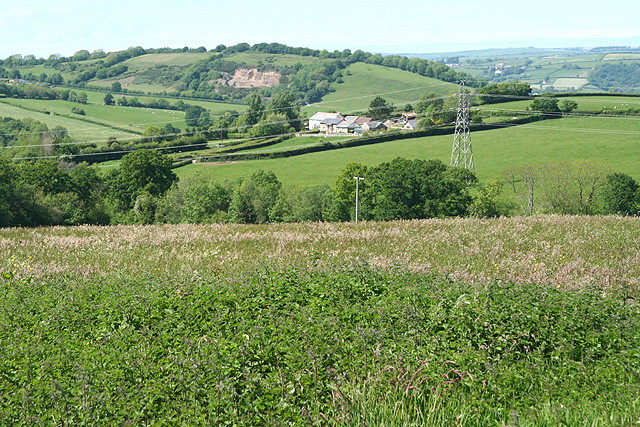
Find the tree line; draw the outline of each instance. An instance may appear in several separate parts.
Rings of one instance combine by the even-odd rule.
[[[209,223],[217,222],[250,223],[324,221],[349,221],[355,218],[356,177],[364,178],[358,188],[360,205],[359,218],[366,220],[384,220],[459,217],[471,216],[492,217],[514,213],[612,214],[637,215],[640,210],[640,186],[633,178],[587,162],[552,164],[511,168],[499,179],[489,180],[479,187],[473,173],[467,170],[448,166],[437,160],[407,159],[399,158],[370,167],[357,163],[349,163],[335,179],[334,187],[326,184],[302,187],[284,187],[273,172],[258,170],[250,176],[233,181],[179,180],[173,171],[171,158],[155,150],[138,150],[123,157],[120,165],[103,174],[94,166],[49,160],[15,163],[4,157],[0,158],[0,226],[26,226],[94,224]],[[505,188],[514,192],[516,202],[510,202],[502,196]],[[469,189],[478,186],[476,195],[472,196]]]

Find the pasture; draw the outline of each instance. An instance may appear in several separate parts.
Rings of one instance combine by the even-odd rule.
[[[0,356],[0,423],[7,425],[77,424],[160,425],[393,425],[565,425],[631,426],[640,417],[640,327],[638,312],[640,229],[637,218],[540,216],[525,218],[435,220],[353,224],[189,225],[0,229]]]
[[[184,53],[160,53],[141,55],[127,60],[122,63],[129,68],[128,72],[140,72],[156,65],[179,66],[186,66],[207,58],[212,55],[212,53],[206,52],[200,52],[194,53],[186,52]]]
[[[282,67],[288,66],[291,67],[300,62],[302,65],[313,64],[319,61],[318,57],[283,54],[271,54],[255,52],[241,52],[239,53],[234,53],[228,56],[228,60],[229,60],[239,63],[244,63],[249,66],[270,65]]]
[[[497,176],[510,167],[531,164],[539,164],[552,161],[590,160],[607,164],[615,171],[627,173],[636,179],[640,178],[637,165],[640,161],[640,118],[624,116],[618,117],[592,116],[548,120],[530,124],[471,133],[477,177],[482,181]],[[282,159],[273,159],[209,165],[205,164],[191,164],[174,170],[180,178],[207,179],[219,180],[246,177],[258,169],[272,170],[285,185],[314,185],[323,183],[334,184],[334,179],[349,162],[358,162],[371,166],[399,157],[429,159],[440,159],[446,164],[450,163],[453,135],[445,135],[392,141],[371,145],[331,150]]]
[[[327,111],[331,109],[337,110],[344,114],[349,114],[353,112],[363,112],[367,110],[371,101],[379,95],[385,99],[391,104],[396,104],[401,108],[408,103],[416,103],[423,94],[432,92],[442,96],[457,90],[457,85],[426,77],[398,69],[371,64],[355,63],[347,67],[342,83],[333,83],[332,87],[335,91],[324,96],[321,102],[316,103],[302,109],[311,116],[315,111]]]
[[[45,100],[24,99],[11,101],[17,104],[32,108],[45,110],[60,114],[65,114],[73,117],[77,117],[71,112],[72,108],[80,108],[86,112],[85,116],[76,116],[86,118],[106,125],[124,128],[129,128],[138,132],[142,132],[150,125],[161,127],[167,124],[183,127],[185,126],[184,117],[184,112],[180,111],[140,108],[117,106],[108,106],[101,103],[88,103],[82,105],[74,102],[59,100]]]
[[[116,130],[96,124],[81,121],[70,118],[57,116],[28,110],[4,103],[0,101],[0,117],[11,117],[15,119],[32,118],[46,124],[50,128],[57,126],[62,126],[66,128],[71,136],[77,141],[100,143],[113,136],[119,139],[131,138],[133,135],[129,133]],[[20,103],[28,100],[11,100],[11,102]],[[74,104],[81,108],[81,104]],[[40,104],[37,108],[41,107],[46,108]],[[40,101],[43,102],[55,102],[53,101]],[[49,109],[49,104],[45,107]]]

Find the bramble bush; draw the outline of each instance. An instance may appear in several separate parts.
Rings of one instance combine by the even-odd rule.
[[[125,276],[108,280],[61,279],[42,283],[28,278],[6,277],[0,280],[0,425],[82,424],[87,425],[456,425],[547,425],[551,423],[614,425],[631,425],[639,415],[640,329],[636,304],[627,294],[595,287],[564,292],[554,287],[493,281],[479,287],[402,271],[374,272],[363,259],[358,266],[317,270],[312,258],[306,268],[261,271],[234,276],[219,275],[181,280],[129,279]]]

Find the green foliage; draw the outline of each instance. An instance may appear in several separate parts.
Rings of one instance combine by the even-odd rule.
[[[593,84],[605,90],[613,88],[617,88],[625,92],[630,92],[634,89],[640,86],[640,63],[635,62],[629,63],[620,61],[615,63],[606,63],[599,65],[596,69],[589,73],[589,81]]]
[[[636,215],[640,214],[640,187],[636,181],[628,175],[620,173],[612,173],[607,176],[605,185],[603,189],[604,211],[607,214],[630,215]]]
[[[503,182],[499,179],[490,179],[479,186],[477,195],[474,199],[470,207],[470,213],[475,216],[482,218],[491,218],[509,214],[511,209],[508,203],[501,200],[501,196],[503,187]]]
[[[367,113],[373,120],[379,121],[383,121],[389,118],[391,112],[391,108],[388,104],[386,100],[379,96],[377,96],[369,103],[369,109]]]
[[[608,167],[597,162],[581,160],[570,162],[552,162],[536,165],[528,165],[509,168],[503,174],[506,185],[511,189],[522,210],[521,213],[527,215],[538,213],[576,214],[594,214],[602,212],[602,192],[607,176],[610,172]]]
[[[265,137],[272,138],[282,135],[291,134],[294,132],[294,128],[290,124],[289,120],[285,114],[274,113],[269,114],[262,120],[250,128],[249,134],[255,138],[261,138]]]
[[[110,92],[105,95],[103,100],[105,105],[113,105],[115,104],[113,95]]]
[[[552,97],[543,96],[539,97],[536,97],[529,108],[533,111],[536,111],[552,113],[558,113],[561,111],[558,105],[558,99]]]
[[[636,308],[621,295],[605,295],[600,288],[564,291],[535,284],[492,282],[481,288],[405,272],[385,273],[373,271],[364,264],[351,269],[316,270],[312,258],[307,269],[267,269],[234,277],[221,272],[212,277],[173,281],[117,279],[70,282],[66,280],[41,281],[16,279],[14,264],[0,267],[0,323],[5,325],[0,341],[2,355],[0,384],[4,398],[0,400],[0,424],[21,426],[54,424],[85,425],[373,425],[555,425],[561,420],[568,425],[632,425],[638,418],[637,400],[640,328]],[[217,256],[213,250],[200,256]]]
[[[469,183],[474,183],[476,179],[472,172],[456,168],[448,167],[438,160],[409,160],[397,158],[388,163],[382,163],[367,172],[368,189],[363,195],[363,217],[378,220],[429,218],[434,217],[463,216],[467,214],[472,199],[467,190]]]
[[[138,196],[144,193],[154,197],[162,196],[177,179],[171,168],[171,158],[157,151],[149,150],[138,150],[123,157],[119,167],[107,176],[107,185],[110,196],[116,204],[115,208],[126,211],[133,208]]]
[[[480,101],[487,104],[513,101],[514,99],[529,97],[532,90],[529,84],[521,82],[516,80],[516,81],[501,83],[492,83],[482,88],[478,92]]]
[[[573,100],[569,100],[565,99],[560,104],[559,109],[564,113],[570,113],[577,109],[579,107],[578,106],[577,102]]]
[[[262,104],[262,97],[256,93],[252,93],[247,97],[248,108],[245,117],[246,124],[251,126],[257,123],[262,119],[264,112],[264,107]]]
[[[354,177],[363,177],[367,176],[367,166],[363,164],[355,162],[350,162],[345,167],[340,174],[335,177],[335,183],[334,192],[336,196],[336,213],[341,220],[355,220],[355,215],[356,183]],[[367,190],[368,184],[367,179],[359,182],[358,187],[359,197],[364,197]]]
[[[334,194],[331,189],[326,183],[322,185],[302,187],[297,193],[295,203],[293,206],[293,218],[295,222],[315,222],[330,220],[330,211],[333,205],[333,198]]]
[[[416,105],[415,111],[418,113],[436,112],[442,110],[444,103],[444,99],[436,94],[429,92],[431,93],[426,93],[420,97],[420,101]]]
[[[185,113],[185,121],[188,126],[200,127],[202,123],[200,119],[206,111],[203,107],[199,106],[191,106]]]
[[[254,223],[257,221],[256,211],[253,200],[257,191],[254,184],[250,181],[241,181],[233,190],[229,207],[229,217],[232,222],[243,224]]]
[[[1,156],[0,157],[0,227],[4,227],[13,224],[13,215],[12,208],[13,196],[12,194],[15,187],[15,178],[16,174],[14,165],[7,159]]]
[[[296,101],[295,101],[293,93],[289,91],[278,93],[276,96],[270,103],[269,108],[273,113],[284,115],[287,119],[290,126],[292,126],[297,131],[301,130],[302,124],[300,117],[300,107]],[[250,110],[251,112],[251,105]]]

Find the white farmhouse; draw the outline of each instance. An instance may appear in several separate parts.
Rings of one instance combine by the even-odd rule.
[[[309,118],[309,122],[308,126],[309,130],[317,129],[320,125],[320,123],[327,119],[342,119],[342,114],[338,113],[316,112],[314,115]]]

